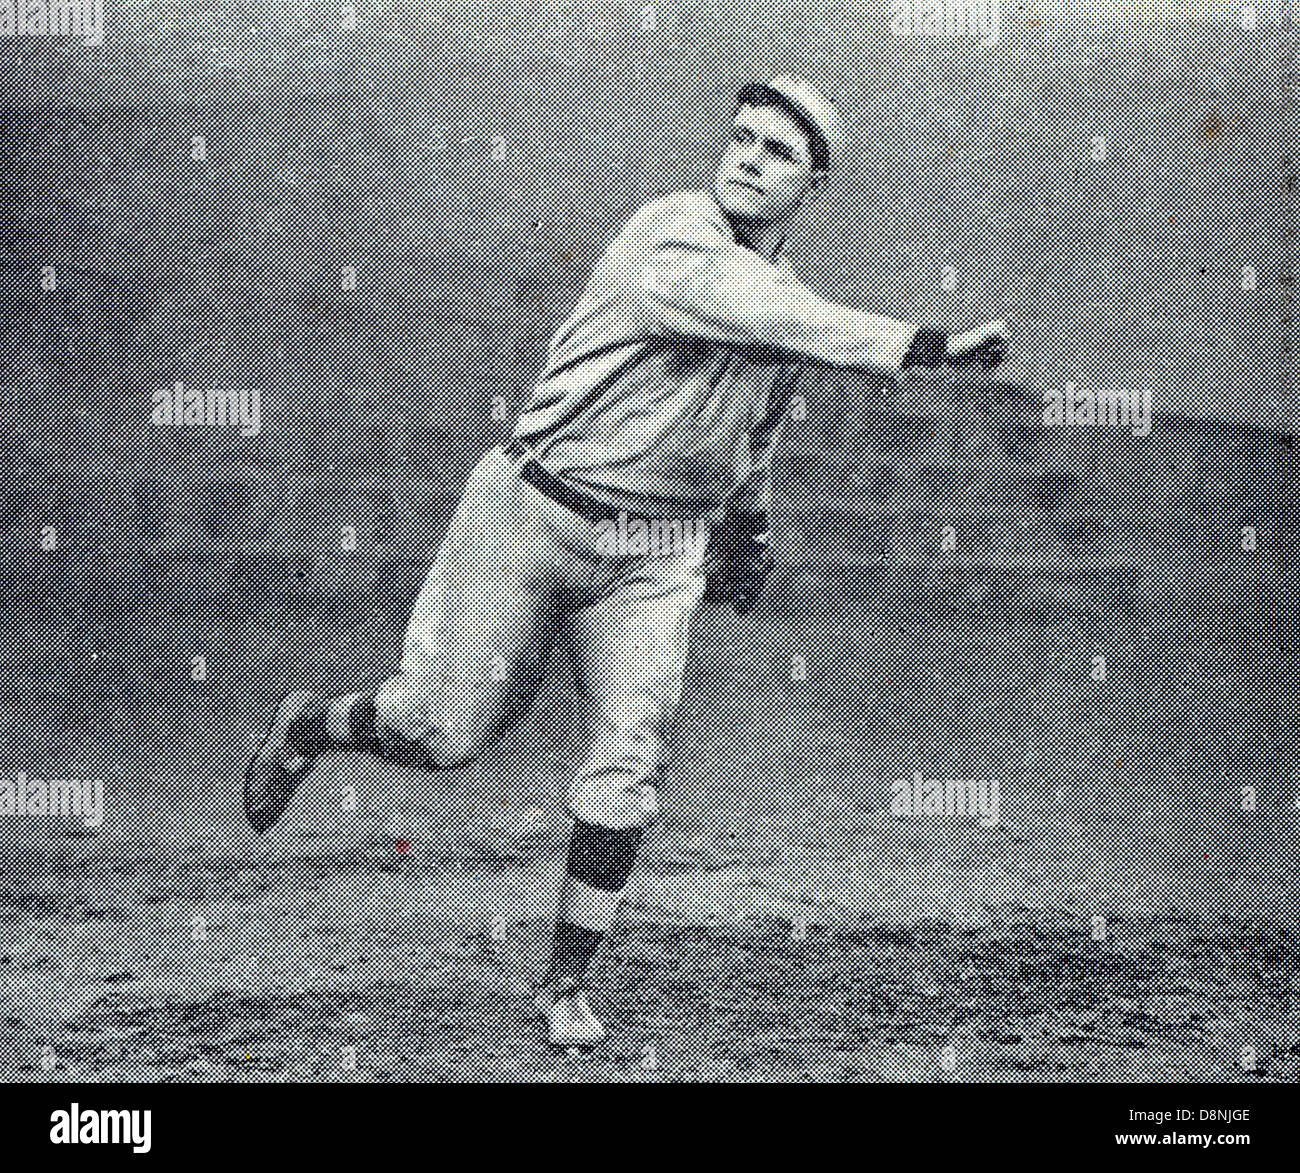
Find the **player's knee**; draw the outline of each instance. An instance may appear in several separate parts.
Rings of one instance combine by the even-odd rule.
[[[405,731],[398,730],[396,739],[408,746],[413,765],[420,765],[430,769],[454,769],[472,764],[481,754],[485,742],[482,738],[463,733],[458,736],[451,728],[435,723],[422,723],[418,728]]]
[[[570,814],[581,822],[613,831],[623,831],[648,828],[659,818],[658,789],[653,783],[622,780],[613,786],[606,780],[579,778],[570,789],[568,808]]]
[[[401,764],[432,769],[453,768],[473,760],[478,749],[449,737],[447,729],[436,713],[435,691],[430,680],[417,674],[403,673],[384,684],[376,698],[376,718],[377,730],[385,747],[383,757]]]
[[[464,735],[457,737],[446,729],[432,731],[426,736],[425,743],[429,753],[437,759],[440,768],[452,769],[470,765],[480,757],[484,746],[484,739]]]

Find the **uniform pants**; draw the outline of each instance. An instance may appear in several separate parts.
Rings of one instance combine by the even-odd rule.
[[[703,525],[692,541],[672,543],[673,549],[630,554],[604,549],[596,525],[541,493],[519,475],[519,463],[495,447],[475,467],[411,615],[399,674],[382,686],[377,699],[378,725],[408,742],[418,743],[434,767],[468,764],[530,708],[556,641],[567,642],[595,724],[588,756],[572,780],[567,797],[568,813],[585,822],[618,830],[653,822],[666,755],[665,740],[681,699],[690,623],[705,588]]]

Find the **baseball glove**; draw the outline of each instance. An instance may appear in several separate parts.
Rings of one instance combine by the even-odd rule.
[[[772,557],[770,549],[770,523],[766,514],[736,511],[727,513],[722,521],[710,534],[705,560],[706,586],[703,601],[729,603],[738,616],[743,616],[753,610],[772,570]]]

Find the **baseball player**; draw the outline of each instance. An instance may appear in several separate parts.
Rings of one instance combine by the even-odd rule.
[[[399,672],[375,691],[328,699],[297,691],[283,699],[243,782],[246,813],[259,834],[276,822],[320,754],[351,750],[430,770],[468,764],[529,708],[553,644],[566,641],[592,714],[591,748],[569,785],[566,808],[574,820],[550,963],[534,997],[554,1046],[591,1046],[606,1036],[581,990],[591,962],[611,928],[645,828],[655,819],[670,726],[681,696],[691,619],[706,596],[748,612],[771,570],[768,542],[773,450],[804,362],[893,373],[910,366],[995,366],[1005,353],[1005,329],[999,322],[956,336],[848,308],[821,298],[794,278],[783,250],[794,217],[821,193],[844,149],[843,123],[835,107],[808,83],[785,76],[745,86],[736,101],[728,143],[711,190],[682,191],[651,201],[631,217],[598,261],[575,310],[550,341],[544,372],[507,445],[490,450],[474,468],[411,616]]]

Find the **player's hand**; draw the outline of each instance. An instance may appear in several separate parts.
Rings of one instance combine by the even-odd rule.
[[[707,579],[704,602],[728,602],[739,616],[747,615],[756,605],[772,569],[769,519],[765,514],[749,512],[729,512],[710,534],[705,564]]]
[[[960,369],[980,364],[985,370],[991,370],[1005,359],[1007,346],[1007,329],[1003,322],[995,321],[963,334],[950,335],[947,340],[947,366]]]

